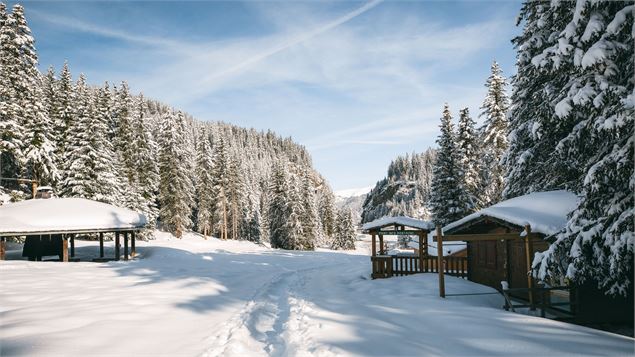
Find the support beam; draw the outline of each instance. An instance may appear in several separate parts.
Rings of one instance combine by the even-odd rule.
[[[5,260],[6,254],[6,237],[0,237],[0,260]]]
[[[381,234],[379,234],[379,253],[380,255],[384,255],[385,254],[384,249],[383,235]]]
[[[120,234],[119,232],[115,232],[115,259],[116,261],[120,260]]]
[[[68,242],[68,237],[65,235],[63,235],[62,244],[62,260],[63,262],[67,262],[69,261]]]
[[[436,225],[437,247],[437,265],[439,277],[438,276],[439,284],[439,291],[440,297],[445,298],[445,288],[444,277],[443,254],[443,242],[442,229],[440,225]]]
[[[526,234],[525,239],[526,264],[527,268],[527,278],[528,288],[531,289],[533,288],[533,279],[531,266],[531,262],[532,250],[533,246],[531,243],[532,236],[531,235],[531,229],[530,225],[525,225],[525,230]],[[531,310],[535,310],[535,306],[533,290],[529,290],[529,301],[531,308]]]
[[[427,231],[423,231],[424,241],[424,253],[425,257],[427,257],[429,256],[428,241],[428,236],[429,232]]]
[[[128,241],[129,237],[128,236],[128,232],[124,232],[124,260],[129,260],[129,256]]]
[[[377,255],[376,252],[376,234],[374,233],[372,233],[372,245],[371,252],[373,257],[375,257]]]
[[[424,266],[424,251],[423,240],[424,233],[419,233],[418,237],[419,239],[419,250],[418,248],[419,256],[419,271],[422,272],[423,272]]]
[[[133,231],[131,233],[131,256],[133,259],[136,255],[136,249],[135,245],[136,237],[136,233],[137,232]]]
[[[444,236],[443,239],[445,242],[454,241],[483,241],[506,240],[519,240],[524,238],[520,236],[520,231],[515,233],[497,233],[475,234],[449,234]],[[437,236],[432,237],[436,242]]]
[[[74,257],[75,255],[75,239],[74,241],[75,236],[73,233],[70,237],[70,257]]]
[[[100,253],[100,258],[103,258],[104,256],[104,236],[103,232],[100,232],[99,235]]]

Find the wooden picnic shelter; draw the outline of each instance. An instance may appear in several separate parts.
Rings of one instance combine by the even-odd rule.
[[[428,235],[434,227],[433,223],[403,216],[385,217],[365,224],[361,227],[364,233],[371,235],[371,254],[372,278],[383,278],[429,272],[436,272],[439,266],[445,267],[448,273],[453,275],[462,276],[466,270],[465,263],[465,258],[440,255],[440,257],[429,255]],[[418,237],[418,249],[414,249],[416,253],[409,253],[389,254],[384,243],[384,236],[401,236],[403,235],[414,236]]]
[[[89,235],[98,236],[99,242],[99,257],[93,261],[121,260],[121,240],[123,236],[123,259],[127,260],[136,255],[136,234],[147,225],[145,216],[131,210],[100,202],[79,198],[52,198],[50,199],[33,199],[0,206],[0,260],[4,260],[6,253],[6,240],[10,237],[26,237],[23,254],[31,260],[41,260],[43,256],[58,255],[60,261],[68,262],[74,260],[75,254],[75,238],[81,235]],[[110,258],[105,257],[104,246],[104,233],[113,233],[115,242],[114,256]]]

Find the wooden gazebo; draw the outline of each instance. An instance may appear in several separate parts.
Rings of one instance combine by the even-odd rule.
[[[84,234],[94,234],[99,236],[100,256],[95,261],[111,260],[104,257],[104,233],[115,233],[115,253],[112,259],[119,260],[121,256],[120,245],[121,235],[124,241],[123,256],[126,261],[136,253],[135,242],[135,236],[137,232],[145,227],[147,221],[145,216],[131,210],[100,202],[79,198],[53,198],[51,199],[34,199],[0,206],[0,261],[5,259],[6,237],[26,237],[27,241],[23,255],[39,260],[48,255],[59,255],[60,261],[69,262],[75,255],[75,237]]]
[[[399,216],[397,217],[386,217],[367,223],[362,226],[363,232],[372,236],[371,258],[372,272],[371,276],[373,279],[427,272],[436,272],[439,265],[437,257],[431,257],[428,253],[428,234],[435,226],[429,221],[418,220],[410,217]],[[407,254],[389,255],[384,246],[384,236],[389,236],[391,235],[409,235],[418,237],[419,248],[417,254]],[[462,259],[460,258],[446,257],[441,259],[452,260]],[[456,272],[460,271],[458,262],[452,266],[456,265]]]

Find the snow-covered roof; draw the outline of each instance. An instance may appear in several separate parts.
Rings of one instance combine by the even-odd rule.
[[[367,231],[367,230],[376,229],[392,225],[401,225],[409,227],[417,228],[430,231],[434,228],[434,224],[432,222],[415,219],[410,217],[402,216],[396,216],[394,217],[385,217],[366,223],[362,226],[362,230]]]
[[[485,216],[496,218],[519,226],[530,225],[532,232],[541,233],[547,235],[551,235],[556,233],[562,229],[566,224],[568,214],[575,209],[579,198],[573,193],[565,190],[556,190],[558,191],[536,192],[503,201],[474,213],[447,225],[443,228],[444,232],[449,231],[477,218]]]
[[[33,199],[14,203],[10,203],[0,206],[0,236],[6,236],[24,234],[77,233],[103,231],[112,231],[139,228],[143,227],[147,221],[145,216],[131,210],[100,202],[79,198],[56,198],[52,199]]]

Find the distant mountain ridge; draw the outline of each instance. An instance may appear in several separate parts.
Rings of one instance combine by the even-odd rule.
[[[423,219],[430,219],[430,213],[428,205],[432,175],[432,169],[436,156],[436,151],[431,148],[422,153],[413,153],[398,157],[389,164],[386,178],[378,181],[374,188],[367,194],[362,206],[361,217],[361,222],[366,223],[385,216],[396,216],[400,215]]]

